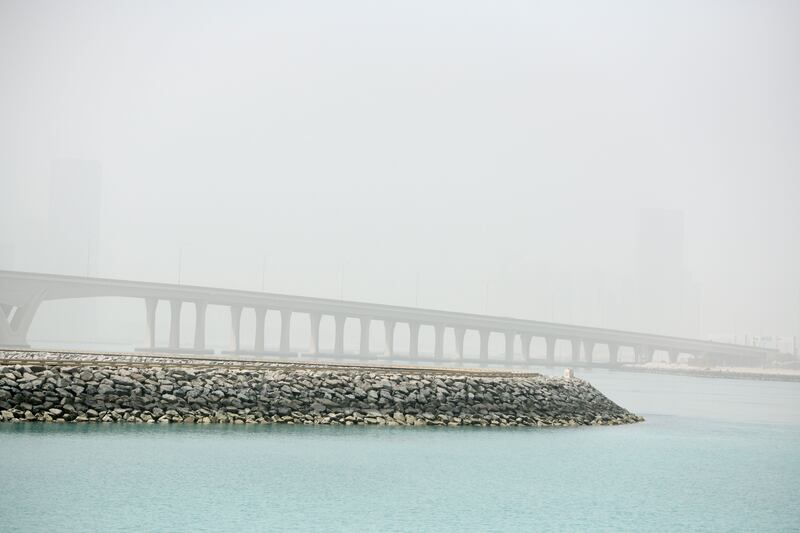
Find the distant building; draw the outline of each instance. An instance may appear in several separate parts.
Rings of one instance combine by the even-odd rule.
[[[60,274],[84,276],[96,276],[99,272],[99,242],[101,223],[102,195],[103,184],[101,163],[94,161],[64,159],[51,162],[48,213],[48,241],[49,257],[47,271]],[[43,314],[43,323],[40,330],[46,338],[41,340],[53,342],[96,339],[98,331],[98,302],[88,299],[84,301],[53,302],[51,312]]]
[[[13,244],[7,243],[0,243],[0,269],[9,270],[14,270],[15,266],[15,248]]]
[[[48,218],[49,239],[52,258],[52,270],[58,273],[74,275],[96,275],[98,271],[98,254],[101,217],[102,191],[102,171],[100,162],[69,159],[52,161]]]
[[[663,209],[642,209],[638,211],[637,228],[636,253],[637,263],[638,321],[640,330],[668,335],[693,336],[700,334],[691,326],[697,322],[693,320],[695,313],[689,312],[689,277],[684,266],[684,215],[682,211]]]

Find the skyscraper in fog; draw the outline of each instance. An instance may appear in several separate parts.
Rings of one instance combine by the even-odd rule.
[[[5,179],[3,175],[0,179],[0,269],[6,269],[13,270],[16,265],[15,257],[16,253],[15,240],[16,235],[15,218],[16,213],[15,208],[16,192],[12,185],[12,180]]]
[[[96,275],[98,271],[98,249],[101,218],[102,174],[100,162],[70,159],[53,161],[51,170],[49,208],[49,246],[53,255],[51,271],[64,274],[77,275]]]
[[[639,300],[638,310],[639,330],[670,335],[686,335],[692,322],[687,311],[688,276],[684,267],[684,215],[682,211],[663,209],[642,209],[638,211],[637,230],[637,280]]]
[[[0,269],[7,269],[12,270],[15,268],[14,253],[14,246],[9,243],[0,242]]]
[[[102,194],[102,171],[100,162],[71,159],[52,161],[49,194],[48,227],[50,256],[47,271],[60,274],[87,276],[96,276],[99,272],[99,241],[101,222]],[[46,329],[50,341],[73,341],[79,339],[96,339],[98,335],[98,303],[92,299],[71,302],[58,312],[57,320],[51,320]]]

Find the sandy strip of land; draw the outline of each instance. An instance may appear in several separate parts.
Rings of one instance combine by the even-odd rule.
[[[540,373],[518,370],[507,370],[483,368],[445,367],[418,365],[399,365],[305,361],[272,358],[268,359],[243,355],[212,355],[115,352],[64,351],[23,349],[6,350],[0,349],[0,363],[18,363],[25,364],[33,362],[45,363],[50,361],[67,362],[77,364],[127,364],[139,366],[164,364],[196,367],[203,366],[221,366],[246,368],[283,369],[343,370],[348,369],[368,370],[372,369],[404,373],[428,373],[461,375],[465,374],[486,377],[526,377],[541,376]]]
[[[763,368],[745,367],[703,367],[693,366],[683,363],[650,362],[643,364],[625,364],[620,368],[624,370],[638,372],[660,373],[706,377],[784,381],[800,381],[800,368],[787,368],[767,367]]]

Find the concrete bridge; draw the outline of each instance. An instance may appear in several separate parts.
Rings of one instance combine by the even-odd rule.
[[[26,347],[29,328],[42,302],[69,298],[122,297],[141,299],[144,303],[147,332],[145,349],[154,352],[182,352],[209,353],[206,344],[206,311],[209,305],[225,306],[230,310],[232,353],[265,354],[265,318],[268,309],[280,312],[280,355],[293,355],[289,342],[293,315],[307,314],[311,325],[308,346],[303,352],[310,357],[351,358],[357,357],[376,358],[369,350],[371,321],[383,321],[385,336],[383,357],[388,360],[445,363],[445,334],[453,335],[455,350],[446,360],[461,363],[522,365],[554,363],[556,340],[565,340],[570,343],[572,362],[593,363],[596,345],[606,344],[609,355],[608,365],[617,365],[621,346],[632,348],[637,362],[651,362],[655,350],[664,350],[673,363],[682,352],[703,359],[705,363],[748,366],[763,364],[778,354],[769,349],[650,334],[464,313],[257,292],[193,286],[81,277],[0,270],[0,347]],[[161,300],[168,301],[170,310],[169,342],[167,346],[157,346],[155,333],[157,304]],[[345,321],[350,317],[361,321],[359,354],[346,354],[344,348]],[[196,323],[191,348],[181,343],[180,316],[185,304],[194,306]],[[319,338],[321,317],[331,315],[336,325],[333,353],[320,353]],[[432,326],[435,337],[433,357],[421,356],[419,352],[420,326]],[[242,313],[245,308],[254,309],[256,320],[254,338],[243,342],[240,325]],[[408,324],[410,339],[407,353],[395,353],[395,330],[398,323]],[[464,340],[467,330],[478,331],[480,348],[477,357],[466,357],[464,351]],[[498,332],[505,338],[505,353],[499,358],[489,358],[489,336]],[[531,342],[534,337],[543,338],[546,344],[545,359],[531,359]],[[517,336],[521,345],[521,359],[515,359],[514,348]]]

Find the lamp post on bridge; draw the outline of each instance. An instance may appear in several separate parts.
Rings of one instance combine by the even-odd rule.
[[[182,262],[182,247],[179,247],[178,261],[177,280],[178,285],[181,285]]]

